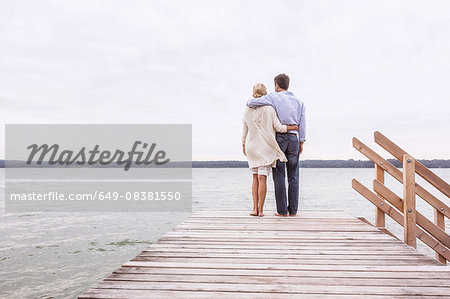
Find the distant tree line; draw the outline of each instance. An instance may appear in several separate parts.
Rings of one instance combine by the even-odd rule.
[[[374,168],[374,163],[369,160],[358,160],[351,159],[347,160],[300,160],[300,168]],[[247,168],[249,164],[245,161],[192,161],[192,168]],[[429,168],[450,168],[450,160],[437,159],[429,160],[419,159],[420,162]],[[402,162],[396,159],[388,159],[388,161],[397,167],[402,167]]]
[[[300,160],[300,168],[374,168],[374,163],[368,160],[356,160],[351,159],[347,160]],[[229,161],[192,161],[192,168],[247,168],[248,164],[247,161],[242,161],[233,160]],[[419,159],[420,162],[429,168],[450,168],[450,160],[438,159],[429,160]],[[190,167],[191,163],[189,162],[173,162],[170,167]],[[402,167],[402,162],[396,159],[388,159],[388,161],[397,167]],[[5,160],[0,160],[0,168],[5,168]]]

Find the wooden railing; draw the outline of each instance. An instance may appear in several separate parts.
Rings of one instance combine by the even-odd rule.
[[[450,235],[445,232],[445,217],[450,218],[450,207],[415,182],[416,173],[447,197],[450,198],[450,185],[379,132],[374,132],[374,141],[397,159],[403,162],[403,172],[375,152],[356,138],[353,138],[353,147],[375,163],[375,179],[373,183],[373,192],[355,179],[352,180],[352,187],[376,206],[375,226],[385,229],[385,214],[404,227],[404,243],[416,248],[416,237],[435,251],[437,260],[444,264],[450,260]],[[434,223],[416,210],[416,195],[422,198],[434,208]],[[403,184],[403,198],[398,196],[384,185],[385,173],[387,173]]]

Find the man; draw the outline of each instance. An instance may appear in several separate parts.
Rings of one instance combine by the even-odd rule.
[[[285,217],[289,215],[294,217],[297,213],[298,208],[299,186],[299,170],[298,166],[299,156],[303,150],[303,145],[305,141],[305,107],[302,101],[295,97],[293,93],[288,91],[290,79],[286,74],[279,74],[274,79],[275,87],[275,91],[259,98],[253,98],[247,102],[247,106],[254,107],[269,105],[274,107],[280,120],[283,125],[297,124],[299,126],[298,135],[296,131],[290,131],[286,133],[276,133],[276,141],[287,158],[287,162],[281,162],[278,160],[276,166],[273,170],[273,176],[277,209],[275,215]],[[285,184],[286,178],[286,169],[288,180],[288,194],[286,198],[286,188]]]

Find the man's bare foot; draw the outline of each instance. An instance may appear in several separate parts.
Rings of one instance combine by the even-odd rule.
[[[258,216],[258,211],[253,211],[248,215],[254,216]]]
[[[287,217],[289,215],[277,214],[279,213],[274,213],[275,216],[283,217]]]
[[[293,217],[297,216],[297,214],[289,214],[289,216]]]
[[[264,215],[264,213],[263,212],[259,212],[258,215],[259,217],[263,217]]]

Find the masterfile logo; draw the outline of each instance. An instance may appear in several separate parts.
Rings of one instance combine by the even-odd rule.
[[[22,211],[45,212],[75,212],[96,211],[119,212],[133,211],[138,212],[191,211],[192,185],[192,125],[157,125],[153,124],[137,125],[39,125],[6,125],[6,136],[5,207],[8,212]]]
[[[60,150],[59,144],[54,144],[50,146],[47,144],[37,145],[39,144],[33,144],[27,147],[30,151],[26,164],[31,165],[33,160],[38,153],[39,155],[36,164],[41,165],[46,157],[48,159],[47,164],[54,165],[58,164],[67,166],[76,165],[84,166],[85,165],[93,166],[97,164],[104,166],[114,163],[118,165],[124,165],[124,170],[128,171],[132,164],[139,165],[149,165],[153,163],[156,165],[164,165],[171,160],[166,158],[166,153],[163,149],[158,151],[154,154],[156,143],[149,144],[141,141],[135,141],[130,151],[124,151],[117,149],[113,152],[106,150],[100,151],[100,145],[96,144],[93,149],[88,150],[84,146],[77,152],[70,150]],[[141,147],[141,152],[137,149]]]

